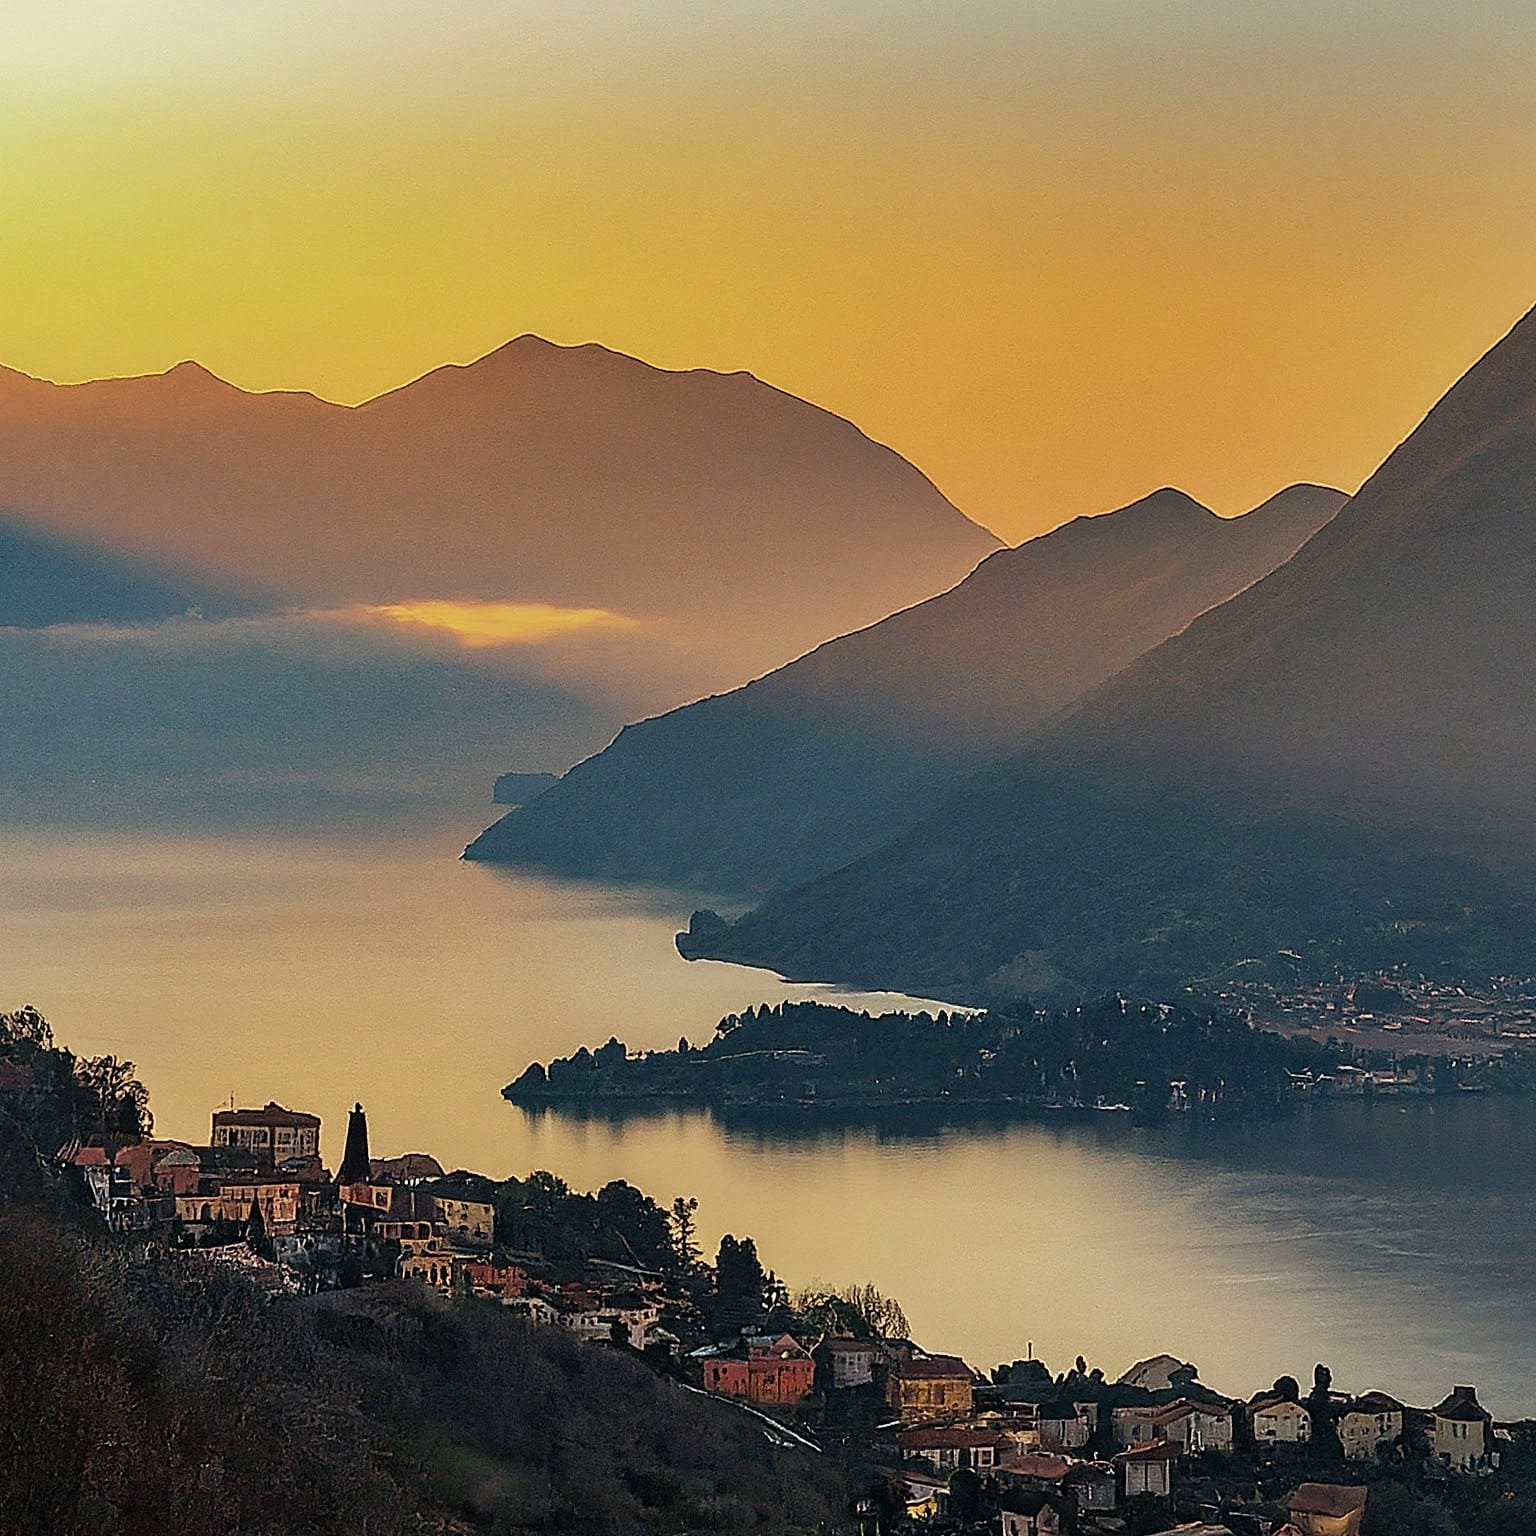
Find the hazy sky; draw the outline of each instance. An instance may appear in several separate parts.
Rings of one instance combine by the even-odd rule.
[[[1172,481],[1223,511],[1236,511],[1296,477],[1354,486],[1463,368],[1536,300],[1536,6],[1453,0],[1057,0],[723,4],[353,0],[13,0],[0,16],[0,362],[61,380],[157,369],[190,355],[246,387],[302,386],[350,402],[529,330],[566,343],[594,339],[666,366],[742,367],[850,417],[922,466],[961,507],[1013,539]]]

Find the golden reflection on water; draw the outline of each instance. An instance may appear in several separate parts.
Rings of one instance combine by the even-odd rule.
[[[1528,1201],[1492,1179],[1532,1140],[1522,1105],[1457,1104],[1266,1126],[1145,1130],[1108,1118],[958,1126],[906,1121],[805,1128],[720,1122],[705,1112],[667,1112],[621,1120],[520,1112],[498,1090],[527,1063],[616,1035],[638,1048],[706,1038],[720,1016],[752,1002],[818,993],[740,968],[683,963],[670,940],[689,903],[500,873],[445,857],[453,838],[352,848],[302,841],[4,837],[6,878],[0,898],[0,1006],[37,1002],[65,1044],[134,1058],[151,1090],[161,1134],[200,1140],[218,1103],[275,1100],[321,1113],[332,1162],[353,1100],[366,1104],[376,1153],[431,1150],[446,1163],[505,1175],[544,1166],[582,1188],[625,1177],[659,1198],[698,1194],[703,1239],[750,1232],[766,1260],[792,1285],[870,1280],[900,1298],[920,1339],[987,1365],[1033,1348],[1059,1370],[1081,1351],[1114,1375],[1136,1358],[1165,1350],[1199,1361],[1209,1382],[1236,1393],[1327,1361],[1341,1384],[1429,1400],[1454,1380],[1478,1380],[1497,1412],[1536,1408],[1536,1330],[1527,1281],[1536,1252]],[[1492,1116],[1504,1159],[1483,1155]]]

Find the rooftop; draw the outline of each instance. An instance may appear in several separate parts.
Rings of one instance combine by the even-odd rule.
[[[291,1111],[270,1100],[266,1105],[259,1109],[249,1108],[219,1110],[214,1112],[213,1125],[254,1125],[278,1127],[319,1129],[321,1122],[318,1116],[304,1112]]]
[[[974,1373],[966,1363],[957,1357],[943,1356],[929,1356],[899,1361],[893,1367],[893,1373],[902,1379],[914,1380],[927,1379],[962,1379],[968,1382],[975,1382]]]
[[[1011,1444],[1009,1437],[998,1432],[979,1428],[953,1427],[917,1428],[901,1432],[897,1437],[898,1446],[906,1450],[923,1450]]]
[[[1311,1514],[1339,1518],[1364,1508],[1368,1491],[1362,1486],[1349,1486],[1310,1482],[1301,1484],[1291,1496],[1288,1507],[1291,1514]]]
[[[1048,1453],[1035,1453],[1025,1452],[1008,1458],[998,1467],[1000,1471],[1017,1476],[1030,1477],[1053,1482],[1063,1479],[1079,1464],[1064,1456]]]
[[[1431,1410],[1436,1417],[1458,1421],[1491,1421],[1491,1416],[1479,1403],[1475,1386],[1467,1385],[1455,1385],[1448,1396]]]
[[[1114,1458],[1115,1462],[1144,1461],[1172,1461],[1178,1459],[1180,1452],[1179,1448],[1164,1441],[1156,1441],[1123,1451]]]

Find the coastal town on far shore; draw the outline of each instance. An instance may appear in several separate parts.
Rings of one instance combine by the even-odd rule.
[[[1323,1365],[1304,1381],[1285,1376],[1237,1400],[1205,1387],[1194,1364],[1158,1353],[1110,1378],[1080,1358],[1062,1373],[1031,1357],[987,1370],[914,1343],[896,1306],[859,1309],[857,1288],[809,1310],[759,1265],[750,1239],[723,1243],[717,1279],[746,1263],[748,1306],[701,1307],[699,1287],[653,1263],[609,1257],[553,1258],[508,1226],[497,1183],[479,1174],[447,1171],[428,1153],[374,1157],[362,1104],[350,1110],[341,1164],[334,1174],[321,1163],[319,1116],[273,1103],[213,1110],[207,1145],[150,1137],[97,1136],[64,1144],[57,1162],[113,1234],[186,1251],[188,1261],[235,1268],[269,1293],[302,1296],[361,1286],[413,1286],[452,1305],[500,1307],[534,1326],[565,1330],[594,1347],[634,1352],[685,1389],[710,1395],[753,1415],[775,1445],[855,1460],[871,1469],[870,1489],[853,1514],[862,1532],[903,1527],[1032,1536],[1090,1536],[1170,1530],[1196,1536],[1357,1536],[1378,1489],[1491,1477],[1536,1426],[1496,1420],[1471,1384],[1452,1384],[1433,1406],[1411,1407],[1367,1381],[1339,1391]],[[709,1271],[690,1256],[692,1202],[674,1207],[683,1264]],[[0,1062],[0,1095],[27,1091],[26,1068]]]

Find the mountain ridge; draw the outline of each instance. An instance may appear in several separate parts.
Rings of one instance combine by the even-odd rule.
[[[664,692],[667,702],[760,673],[836,634],[951,586],[1001,541],[957,510],[919,469],[839,415],[743,373],[664,369],[592,342],[571,348],[524,336],[466,364],[448,364],[353,407],[298,391],[246,391],[187,361],[158,374],[58,385],[8,369],[0,378],[0,501],[35,526],[185,569],[209,580],[249,582],[302,602],[505,601],[607,609],[647,623],[632,645],[648,645],[677,678]]]
[[[626,727],[606,751],[578,766],[537,801],[492,826],[465,853],[474,860],[544,863],[560,871],[749,893],[821,872],[931,809],[943,792],[980,763],[1018,749],[1036,729],[1127,661],[1282,560],[1344,500],[1342,493],[1304,485],[1285,489],[1242,518],[1222,519],[1180,491],[1164,487],[1115,512],[1074,520],[1015,549],[996,551],[952,590],[822,645],[746,686]]]
[[[1398,965],[1456,978],[1528,970],[1527,936],[1536,906],[1536,845],[1527,818],[1536,780],[1536,310],[1460,379],[1340,512],[1294,558],[1200,617],[1090,692],[1018,759],[967,781],[930,819],[843,868],[774,896],[731,926],[703,920],[680,943],[686,953],[767,965],[792,976],[908,987],[932,996],[1027,991],[1084,995],[1107,986],[1173,991],[1236,966],[1317,979]]]

